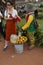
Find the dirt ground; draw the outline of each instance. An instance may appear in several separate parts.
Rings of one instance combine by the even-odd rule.
[[[31,50],[28,50],[26,47],[23,53],[21,54],[15,54],[14,47],[13,46],[9,46],[7,50],[5,51],[3,51],[3,47],[4,45],[2,41],[0,44],[0,65],[43,65],[43,48],[35,48]]]

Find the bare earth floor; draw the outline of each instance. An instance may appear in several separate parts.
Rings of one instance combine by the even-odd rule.
[[[9,46],[7,50],[5,51],[3,51],[3,44],[4,46],[3,42],[1,43],[0,44],[0,65],[43,65],[43,48],[35,48],[31,50],[29,50],[26,48],[22,54],[15,54],[14,47],[13,46]]]

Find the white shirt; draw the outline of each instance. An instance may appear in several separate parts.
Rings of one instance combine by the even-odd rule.
[[[12,17],[16,17],[18,15],[17,10],[16,11],[13,7],[11,12],[10,12],[12,16]],[[6,18],[6,15],[9,19],[10,14],[9,16],[9,11],[7,10],[6,9],[4,15]]]
[[[2,16],[2,13],[0,11],[0,16]],[[0,17],[0,21],[1,23],[1,19]]]

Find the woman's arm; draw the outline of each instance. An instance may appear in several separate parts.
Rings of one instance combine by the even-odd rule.
[[[13,19],[16,19],[18,15],[16,15],[11,17],[13,17]]]
[[[22,28],[23,30],[27,30],[25,29],[29,28],[30,25],[34,18],[32,15],[30,15],[27,22]]]

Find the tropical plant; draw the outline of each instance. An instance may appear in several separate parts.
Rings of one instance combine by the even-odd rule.
[[[42,34],[41,30],[37,29],[35,33],[35,39],[37,43],[35,44],[40,47],[41,46],[43,46],[43,32]]]

